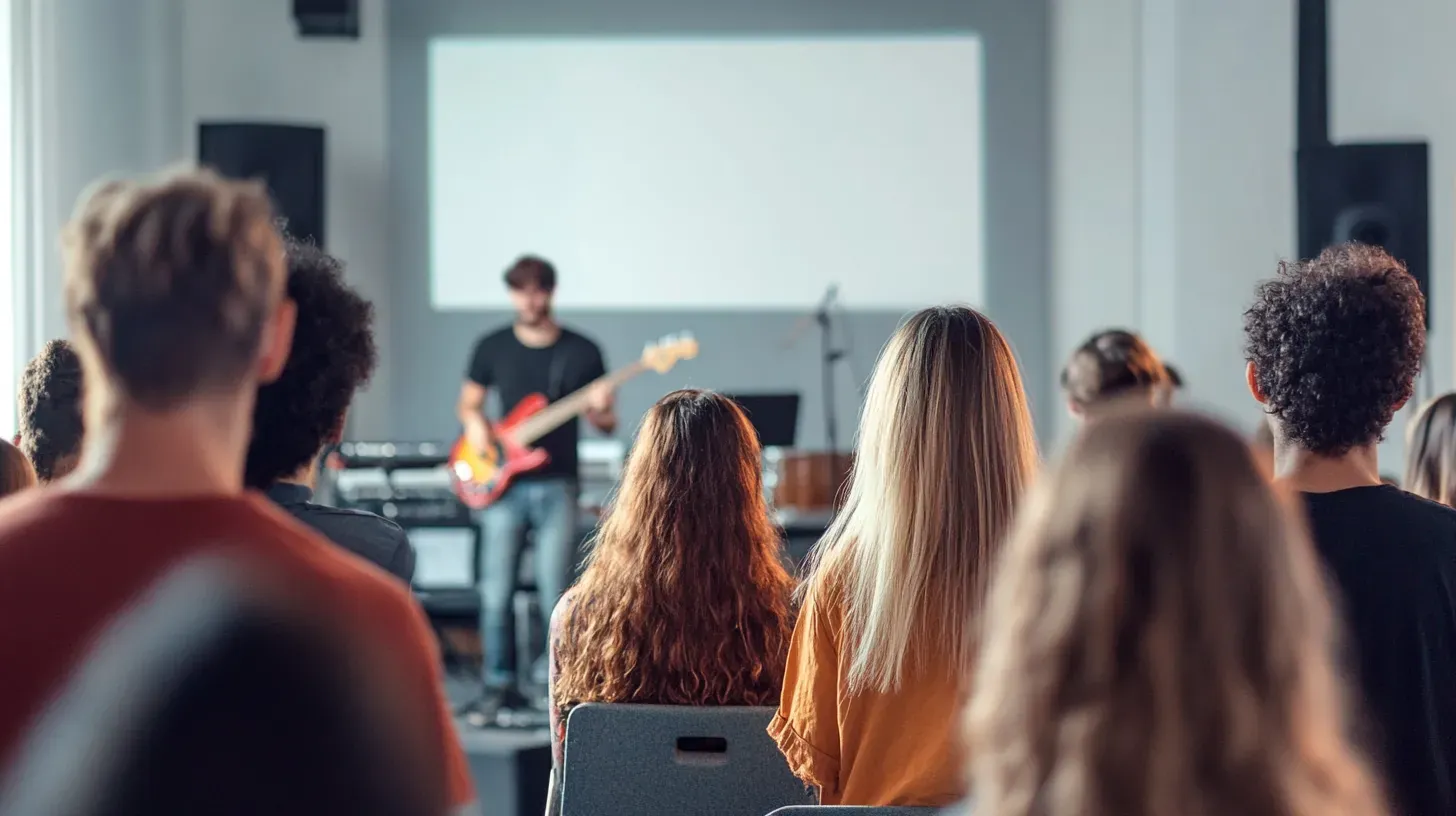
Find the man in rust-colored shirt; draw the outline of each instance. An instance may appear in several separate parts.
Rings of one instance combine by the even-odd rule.
[[[453,808],[467,807],[475,800],[468,771],[444,699],[435,644],[422,614],[404,588],[380,570],[339,549],[241,486],[253,399],[259,384],[275,378],[285,363],[293,324],[293,305],[284,297],[283,252],[266,194],[260,186],[223,180],[208,172],[183,172],[141,182],[107,184],[85,199],[65,234],[67,311],[85,373],[85,438],[80,466],[71,477],[48,489],[24,493],[0,504],[0,652],[4,661],[0,714],[0,763],[11,761],[36,720],[117,613],[135,602],[168,570],[198,554],[222,551],[335,621],[362,647],[387,658],[391,676],[368,680],[392,684],[414,722],[428,723],[430,766]]]

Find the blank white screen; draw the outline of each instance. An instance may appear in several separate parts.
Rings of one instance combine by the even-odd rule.
[[[838,282],[842,303],[853,308],[906,309],[945,301],[982,301],[981,54],[974,36],[856,38],[663,40],[440,40],[430,47],[432,302],[437,309],[498,308],[508,304],[499,273],[526,251],[550,258],[562,274],[556,304],[565,309],[801,309]]]

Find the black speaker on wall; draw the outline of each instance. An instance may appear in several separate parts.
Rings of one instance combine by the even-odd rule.
[[[200,123],[198,137],[199,162],[230,178],[260,180],[266,184],[278,213],[286,220],[288,232],[297,238],[311,239],[321,247],[325,246],[325,129],[317,127],[256,123]]]
[[[293,12],[300,37],[336,37],[358,39],[360,22],[359,0],[293,0]]]
[[[1405,264],[1427,298],[1427,324],[1430,318],[1429,150],[1426,142],[1323,145],[1299,149],[1297,162],[1299,255],[1311,259],[1327,246],[1351,240],[1381,246]]]

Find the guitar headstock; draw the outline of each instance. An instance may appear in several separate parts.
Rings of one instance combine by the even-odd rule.
[[[685,332],[677,334],[665,336],[645,347],[641,359],[646,367],[660,374],[666,373],[682,360],[695,358],[698,353],[698,343],[691,333]]]

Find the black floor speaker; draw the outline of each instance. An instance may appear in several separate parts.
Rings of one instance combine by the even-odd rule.
[[[1299,253],[1302,258],[1312,258],[1329,245],[1352,241],[1381,246],[1405,264],[1427,298],[1427,323],[1430,319],[1430,286],[1429,150],[1426,142],[1327,145],[1299,150],[1297,164]]]
[[[313,241],[321,247],[325,247],[325,129],[318,127],[263,123],[206,122],[199,124],[198,141],[199,162],[230,178],[261,180],[266,184],[278,213],[286,222],[288,232],[294,237]]]

